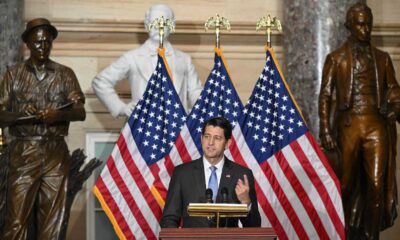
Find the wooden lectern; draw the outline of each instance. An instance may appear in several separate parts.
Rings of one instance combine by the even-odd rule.
[[[272,228],[218,228],[220,218],[233,217],[245,217],[249,211],[247,204],[224,204],[216,203],[218,204],[206,203],[191,203],[188,207],[188,212],[190,216],[199,217],[212,217],[216,218],[217,228],[162,228],[159,237],[160,240],[169,239],[167,240],[178,239],[243,239],[259,239],[268,240],[277,239],[275,232]]]
[[[200,239],[198,240],[211,239],[219,239],[242,240],[247,239],[251,240],[255,239],[270,240],[277,239],[276,234],[272,228],[162,228],[159,237],[160,240],[180,240],[184,239],[193,240]]]
[[[190,203],[187,209],[189,216],[198,217],[211,217],[216,219],[216,227],[219,227],[220,218],[237,217],[247,217],[249,210],[247,204],[238,204],[216,203]]]

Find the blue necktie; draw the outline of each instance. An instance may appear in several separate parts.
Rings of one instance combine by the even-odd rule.
[[[216,202],[216,198],[218,193],[218,181],[216,172],[217,168],[214,166],[210,166],[211,173],[208,184],[208,188],[210,188],[212,190],[213,194],[213,200],[214,204]]]

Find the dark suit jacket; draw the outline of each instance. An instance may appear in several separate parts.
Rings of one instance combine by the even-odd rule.
[[[353,69],[351,44],[348,40],[344,45],[331,53],[327,56],[324,64],[319,103],[320,129],[321,133],[328,133],[332,134],[329,123],[330,119],[332,96],[336,92],[336,112],[350,109],[353,83]],[[376,82],[376,92],[378,108],[380,108],[387,103],[396,102],[400,102],[400,89],[395,77],[395,73],[390,56],[386,53],[372,46],[371,47],[371,52],[373,60],[375,80]],[[335,123],[335,118],[333,125],[337,125]]]
[[[170,182],[165,206],[163,211],[163,215],[161,221],[161,227],[178,227],[182,217],[183,221],[183,227],[213,227],[214,222],[204,217],[189,217],[187,210],[188,203],[206,203],[206,188],[203,161],[201,158],[194,161],[177,166],[174,170]],[[240,203],[236,196],[235,187],[239,178],[243,179],[243,175],[246,174],[248,178],[250,187],[251,209],[248,216],[240,219],[244,227],[261,227],[261,221],[259,213],[254,185],[254,178],[251,170],[235,163],[225,157],[225,160],[219,185],[219,189],[216,202],[222,202],[220,191],[225,186],[228,190],[228,203]],[[220,225],[230,227],[238,227],[238,218],[229,218],[226,222],[221,220]]]

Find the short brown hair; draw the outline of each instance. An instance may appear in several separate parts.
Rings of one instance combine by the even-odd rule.
[[[207,120],[204,124],[202,130],[202,134],[203,136],[205,132],[205,128],[208,126],[220,127],[221,128],[224,130],[224,135],[225,139],[229,140],[231,138],[232,132],[232,128],[233,128],[230,122],[225,118],[221,116],[217,117],[215,117]]]
[[[353,19],[353,15],[358,12],[365,12],[370,15],[371,19],[371,24],[373,20],[372,10],[365,4],[366,3],[358,2],[350,7],[347,12],[346,16],[346,20],[345,25],[348,30],[349,28],[352,23]]]

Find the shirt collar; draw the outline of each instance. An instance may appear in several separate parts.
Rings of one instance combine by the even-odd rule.
[[[149,52],[151,56],[153,56],[157,55],[158,43],[156,45],[151,39],[147,39],[144,45],[146,49],[148,53]],[[173,55],[174,51],[174,50],[170,42],[168,41],[164,41],[165,55],[166,56],[168,56]]]
[[[205,156],[203,156],[203,160],[204,168],[206,171],[209,170],[210,166],[212,166],[208,161]],[[221,161],[217,164],[214,166],[218,169],[216,170],[222,170],[223,165],[224,167],[225,157],[223,157]]]
[[[54,62],[49,59],[45,64],[46,71],[47,70],[53,71],[55,70],[55,66]],[[30,58],[26,60],[26,64],[30,70],[34,71],[34,69],[33,62],[31,58]]]
[[[370,42],[366,43],[361,43],[357,42],[352,38],[350,37],[352,36],[349,36],[347,41],[351,49],[362,47],[360,48],[370,48],[371,44]]]

